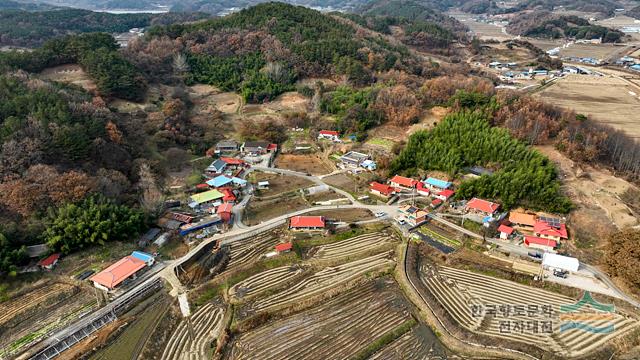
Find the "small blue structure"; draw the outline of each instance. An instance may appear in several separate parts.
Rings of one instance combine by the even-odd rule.
[[[426,185],[431,188],[446,189],[450,188],[452,185],[452,183],[446,181],[431,177],[429,177],[424,181],[422,182]]]
[[[640,71],[640,64],[636,64],[631,66],[630,65],[630,69],[634,70],[635,71]]]
[[[216,188],[224,186],[232,182],[232,178],[228,177],[224,175],[221,175],[207,181],[206,184],[208,185]]]
[[[377,169],[377,164],[374,162],[376,161],[370,160],[369,159],[364,161],[363,161],[360,166],[368,170],[373,171]]]
[[[233,183],[234,184],[238,186],[243,187],[247,184],[247,181],[243,179],[236,177],[234,177],[231,179]]]
[[[349,140],[352,141],[356,141],[357,137],[355,134],[352,134],[348,136]]]
[[[138,251],[133,251],[131,255],[133,257],[137,259],[141,260],[145,262],[147,266],[151,267],[155,263],[155,259],[153,255],[144,252]]]

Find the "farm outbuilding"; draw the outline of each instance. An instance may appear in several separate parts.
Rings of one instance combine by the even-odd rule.
[[[576,258],[560,255],[552,253],[543,253],[542,266],[545,268],[557,269],[562,270],[573,272],[577,272],[579,268],[579,260]]]
[[[557,247],[557,242],[554,240],[541,238],[533,236],[525,236],[524,244],[530,248],[538,249],[542,250],[546,252],[555,252],[555,248]]]
[[[507,239],[513,234],[514,230],[513,228],[505,225],[501,225],[498,227],[498,231],[500,234],[500,238],[505,240]]]
[[[57,264],[61,256],[61,254],[59,253],[55,253],[39,261],[38,264],[42,269],[48,270],[52,270]]]
[[[131,255],[133,257],[140,260],[144,261],[146,265],[150,267],[154,265],[155,261],[155,257],[152,255],[145,252],[139,251],[133,251]]]
[[[111,291],[126,281],[136,279],[139,272],[146,267],[146,262],[132,256],[126,256],[97,274],[90,278],[96,288],[106,291]]]
[[[278,254],[289,252],[292,250],[293,246],[291,242],[286,242],[288,243],[282,243],[275,246],[275,249]]]

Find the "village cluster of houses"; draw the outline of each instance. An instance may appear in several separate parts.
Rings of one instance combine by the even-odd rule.
[[[247,141],[241,144],[231,139],[220,140],[211,150],[207,151],[207,156],[227,154],[233,154],[238,153],[246,155],[263,155],[269,153],[274,153],[278,150],[278,145],[270,142],[261,140],[257,141]]]
[[[559,218],[548,216],[516,211],[509,212],[509,217],[502,222],[498,228],[500,234],[500,238],[506,240],[513,239],[517,237],[523,237],[525,246],[546,252],[554,253],[562,241],[569,239],[565,223]]]

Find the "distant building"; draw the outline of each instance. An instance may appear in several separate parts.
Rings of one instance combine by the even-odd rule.
[[[534,214],[530,214],[519,212],[511,211],[509,214],[509,222],[516,225],[523,227],[533,227],[536,222],[536,217]]]
[[[505,240],[507,239],[513,234],[514,230],[514,229],[508,226],[504,225],[500,225],[498,228],[498,232],[500,233],[500,238]]]
[[[244,153],[255,155],[262,155],[267,153],[272,152],[277,150],[277,144],[272,144],[266,141],[247,141],[242,145],[241,150]]]
[[[190,196],[190,200],[189,205],[192,209],[221,199],[224,197],[224,194],[217,190],[210,190],[201,193],[197,193]]]
[[[388,198],[396,193],[396,189],[394,187],[376,182],[372,182],[370,185],[370,192],[376,195],[384,198]]]
[[[578,272],[580,264],[579,260],[575,258],[556,254],[552,253],[544,253],[542,260],[542,266],[547,269],[556,269],[566,271],[574,272]]]
[[[340,157],[341,162],[344,167],[357,168],[361,167],[361,166],[366,160],[370,160],[370,156],[366,154],[361,153],[354,151],[350,151]]]
[[[336,131],[325,130],[321,130],[318,135],[318,139],[324,139],[329,140],[335,142],[340,142],[339,135],[340,134]]]
[[[492,215],[500,208],[500,204],[495,203],[482,199],[474,198],[467,202],[465,207],[466,211],[482,215]]]
[[[447,190],[443,190],[439,192],[434,197],[443,201],[447,201],[456,193],[452,190],[448,189]]]
[[[55,253],[43,259],[38,262],[38,266],[46,270],[53,270],[53,269],[57,264],[61,256],[61,254],[59,253]]]
[[[423,181],[423,182],[427,187],[433,191],[439,191],[451,188],[453,184],[450,182],[443,180],[431,177],[430,177]]]
[[[139,251],[133,251],[131,255],[131,256],[140,260],[144,261],[146,265],[150,267],[154,265],[155,263],[155,257],[152,255],[145,252]]]
[[[225,202],[217,208],[216,212],[220,217],[224,223],[230,223],[232,218],[233,213],[232,211],[233,207],[231,203],[229,203]]]
[[[555,240],[556,241],[560,241],[568,238],[568,235],[565,223],[558,223],[550,224],[544,221],[539,221],[535,222],[533,233],[534,231],[535,236],[542,238]]]
[[[542,250],[546,252],[555,252],[555,248],[557,247],[557,242],[554,240],[541,238],[533,236],[525,236],[524,244],[530,248]]]
[[[399,208],[400,215],[404,218],[407,223],[412,226],[416,226],[426,221],[428,213],[425,211],[418,208],[410,205],[406,205]]]
[[[293,246],[291,242],[286,242],[288,243],[282,243],[275,246],[275,251],[279,254],[290,252],[292,250]]]
[[[222,153],[228,153],[235,152],[239,150],[239,144],[234,140],[223,140],[219,142],[218,142],[215,147],[215,152],[219,154]]]
[[[324,230],[326,225],[324,216],[295,216],[290,219],[289,229],[293,230],[302,231],[311,231]]]
[[[389,179],[389,184],[394,187],[399,188],[408,189],[412,189],[416,187],[418,183],[418,181],[413,179],[397,175],[395,175],[390,181]]]
[[[146,262],[132,256],[126,256],[97,274],[90,278],[95,287],[108,292],[113,290],[125,282],[136,279],[138,275],[146,266]]]

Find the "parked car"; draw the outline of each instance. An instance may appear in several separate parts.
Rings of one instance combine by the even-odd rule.
[[[385,216],[387,214],[384,212],[377,212],[373,215],[375,215],[375,217],[380,218]]]
[[[543,255],[537,252],[529,252],[528,255],[531,258],[535,260],[541,260]]]
[[[554,269],[553,274],[554,276],[565,279],[568,277],[568,273],[569,272],[565,271]]]

